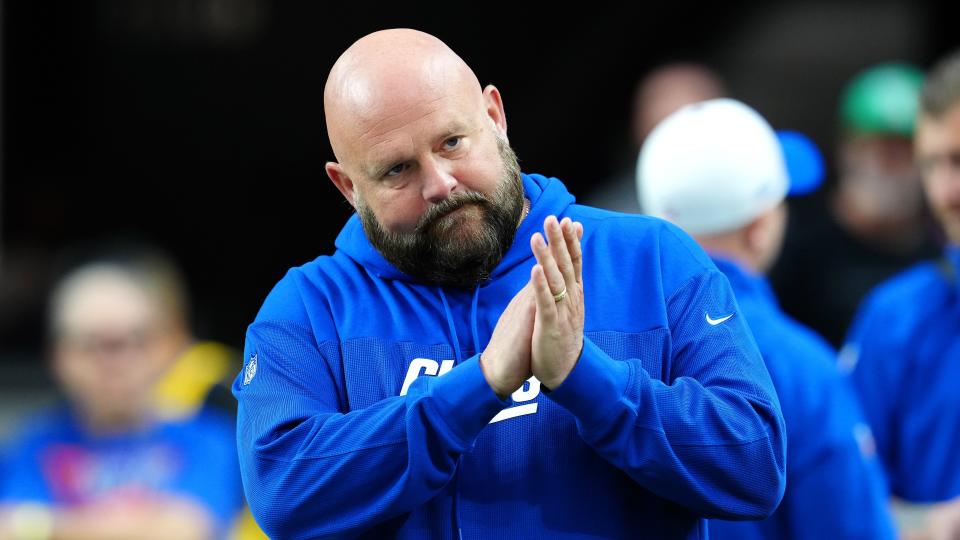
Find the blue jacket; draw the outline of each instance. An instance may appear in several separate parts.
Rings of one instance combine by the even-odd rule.
[[[245,489],[256,520],[273,537],[292,539],[338,537],[461,538],[706,538],[706,517],[763,518],[773,511],[784,492],[785,430],[774,389],[725,278],[688,236],[662,221],[578,206],[559,180],[523,174],[524,189],[532,207],[513,244],[487,283],[469,292],[418,284],[388,264],[367,240],[355,215],[337,238],[337,252],[291,270],[271,292],[247,333],[244,368],[232,388],[239,402],[238,442]],[[527,241],[550,214],[582,221],[587,340],[580,358],[564,384],[547,394],[533,378],[506,401],[499,400],[484,379],[477,359],[508,302],[528,280],[534,260]],[[713,326],[706,319],[734,316]]]
[[[859,311],[840,357],[852,371],[851,376],[875,436],[878,450],[887,472],[892,493],[904,499],[920,503],[943,501],[960,495],[960,392],[957,387],[960,376],[960,247],[949,248],[941,261],[920,264],[878,286],[865,300]]]
[[[766,520],[749,522],[710,521],[711,538],[723,540],[780,539],[811,539],[878,540],[895,538],[889,510],[889,495],[869,430],[847,380],[837,370],[835,352],[821,337],[782,312],[768,283],[764,278],[748,272],[732,262],[714,257],[715,264],[729,279],[744,317],[750,325],[779,397],[788,434],[787,486],[783,500],[775,513]]]

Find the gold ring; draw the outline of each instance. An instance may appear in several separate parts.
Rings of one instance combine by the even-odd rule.
[[[554,300],[558,303],[567,297],[567,289],[565,286],[562,291],[558,293],[553,295]]]

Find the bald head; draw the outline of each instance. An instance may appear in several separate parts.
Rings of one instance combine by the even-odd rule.
[[[392,119],[404,121],[404,114],[419,114],[418,106],[447,98],[456,97],[482,111],[483,105],[482,89],[476,76],[466,63],[444,43],[432,35],[409,29],[392,29],[372,33],[358,40],[341,55],[331,70],[324,91],[324,105],[328,134],[336,159],[347,166],[355,158],[356,144],[363,144],[363,137]]]
[[[370,243],[392,264],[408,275],[426,282],[472,287],[487,277],[509,247],[521,219],[524,199],[519,165],[506,136],[506,119],[500,92],[491,84],[482,89],[473,71],[450,48],[433,36],[409,29],[393,29],[367,35],[349,47],[332,67],[323,96],[329,138],[337,161],[326,162],[325,171],[334,185],[356,210]]]

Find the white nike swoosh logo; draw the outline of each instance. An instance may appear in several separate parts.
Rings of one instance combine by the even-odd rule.
[[[716,319],[711,318],[709,314],[705,313],[705,317],[708,324],[715,326],[724,322],[731,318],[733,314],[720,318]]]

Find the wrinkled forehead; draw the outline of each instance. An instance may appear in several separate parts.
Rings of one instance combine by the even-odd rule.
[[[325,102],[330,141],[340,161],[356,157],[358,152],[363,153],[373,145],[381,143],[384,137],[401,134],[405,130],[415,129],[419,133],[435,124],[438,131],[444,129],[438,124],[476,122],[482,114],[483,97],[479,84],[471,72],[464,73],[464,66],[452,63],[448,57],[425,58],[422,62],[372,62],[343,69],[337,86]]]
[[[478,96],[457,85],[457,81],[451,77],[446,80],[441,78],[369,88],[365,91],[364,101],[353,108],[353,121],[348,124],[356,135],[365,135],[371,132],[384,131],[415,122],[429,115],[439,113],[463,115],[475,114],[478,103]]]

